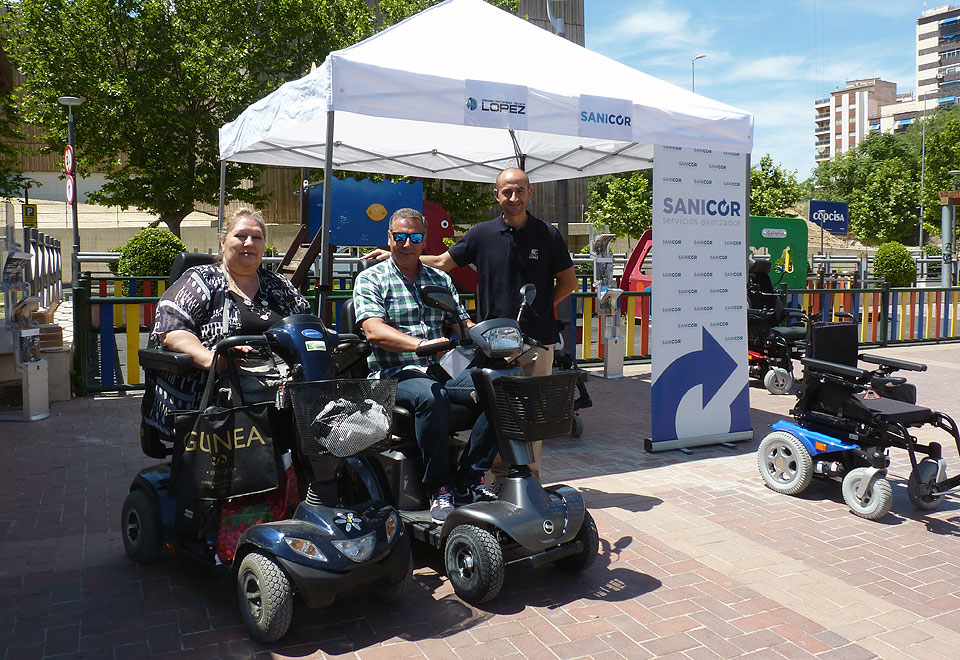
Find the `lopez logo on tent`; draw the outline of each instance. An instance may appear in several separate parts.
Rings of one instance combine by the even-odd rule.
[[[466,99],[464,114],[464,125],[525,130],[527,126],[527,90],[526,86],[473,80],[467,80],[465,85]]]
[[[579,135],[583,137],[606,138],[620,140],[632,140],[633,133],[632,124],[633,103],[629,100],[588,95],[580,95]]]

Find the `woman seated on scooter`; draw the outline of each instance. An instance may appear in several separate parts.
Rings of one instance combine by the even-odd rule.
[[[173,432],[167,414],[182,410],[195,410],[199,405],[216,343],[226,337],[261,333],[279,320],[293,314],[310,312],[309,304],[287,279],[261,267],[266,241],[266,227],[260,213],[246,208],[237,210],[225,224],[221,236],[221,251],[216,263],[191,267],[165,292],[156,308],[151,344],[191,355],[197,370],[182,376],[148,374],[142,410],[145,423],[157,430],[162,438],[170,442]],[[225,367],[222,356],[218,363],[218,370]]]

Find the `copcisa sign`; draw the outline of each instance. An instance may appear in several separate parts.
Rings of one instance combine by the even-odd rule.
[[[816,200],[811,200],[809,208],[809,221],[821,227],[825,231],[838,236],[844,236],[848,235],[849,219],[849,211],[847,202],[836,202]]]

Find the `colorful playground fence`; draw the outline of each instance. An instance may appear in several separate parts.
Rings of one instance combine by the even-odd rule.
[[[153,277],[100,277],[84,276],[74,288],[74,340],[75,362],[88,392],[117,391],[142,388],[142,375],[137,356],[139,348],[146,345],[156,305],[165,288],[165,279]],[[788,290],[788,306],[803,308],[814,321],[844,321],[840,312],[853,315],[859,327],[861,345],[883,346],[903,342],[931,342],[960,339],[960,288],[884,288],[843,288]],[[568,319],[572,313],[577,320],[575,356],[584,362],[604,358],[603,319],[596,315],[595,295],[580,291],[559,305],[558,316]],[[623,292],[626,357],[636,359],[648,358],[650,353],[650,334],[655,320],[650,313],[651,292]],[[351,296],[351,290],[337,288],[328,297],[329,312],[335,323],[343,302]],[[468,310],[475,306],[470,295],[462,297]],[[310,298],[316,310],[316,291],[311,289]]]

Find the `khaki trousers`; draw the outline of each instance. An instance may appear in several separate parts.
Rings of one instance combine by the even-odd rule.
[[[522,367],[524,376],[538,376],[551,374],[554,356],[554,347],[552,346],[531,348],[518,360],[518,364]],[[488,473],[487,483],[495,484],[497,480],[506,475],[510,466],[506,465],[498,453]],[[540,476],[540,466],[542,450],[542,441],[535,441],[532,446],[533,462],[529,467],[538,480]]]

